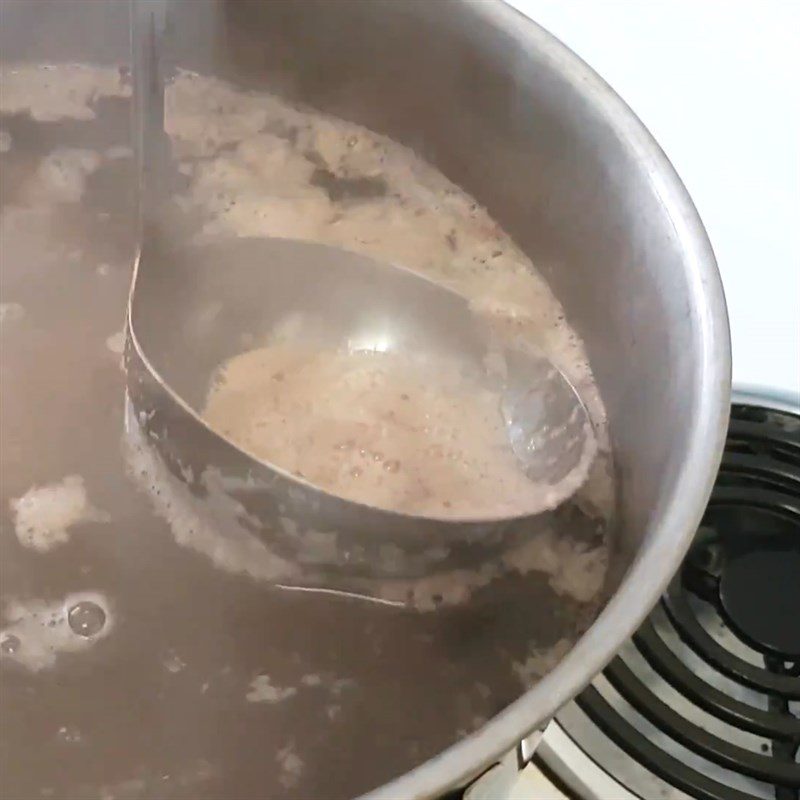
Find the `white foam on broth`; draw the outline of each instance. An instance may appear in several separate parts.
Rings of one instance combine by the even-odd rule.
[[[339,496],[374,506],[434,517],[501,518],[540,512],[554,507],[561,494],[559,488],[529,479],[509,444],[499,391],[466,376],[450,360],[411,358],[401,354],[360,351],[332,351],[298,343],[279,342],[235,356],[223,365],[209,393],[203,415],[209,424],[251,453]]]
[[[54,667],[60,654],[77,654],[89,649],[112,632],[115,624],[112,603],[103,593],[95,591],[83,591],[70,594],[60,600],[53,602],[38,598],[13,600],[7,603],[4,614],[8,624],[0,631],[0,658],[13,662],[33,672],[37,672]],[[104,616],[101,628],[90,635],[82,635],[74,630],[69,623],[69,611],[82,603],[92,604],[101,610]]]
[[[97,116],[93,106],[97,100],[107,97],[131,97],[131,87],[123,82],[119,70],[84,64],[68,64],[48,65],[28,63],[0,64],[0,80],[2,84],[0,95],[0,112],[7,114],[27,113],[34,119],[41,122],[52,122],[64,119],[91,120]]]
[[[83,477],[77,475],[69,475],[59,482],[31,487],[24,495],[9,501],[14,518],[15,533],[21,545],[44,553],[68,541],[70,528],[85,523],[104,523],[110,521],[109,515],[93,506],[89,500]]]

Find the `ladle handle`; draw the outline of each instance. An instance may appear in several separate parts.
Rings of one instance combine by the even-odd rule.
[[[133,85],[133,129],[132,136],[137,168],[137,216],[139,247],[145,241],[149,231],[157,224],[160,208],[166,200],[170,159],[169,139],[165,131],[165,84],[168,77],[165,40],[168,29],[169,0],[130,0],[131,29],[131,54]]]

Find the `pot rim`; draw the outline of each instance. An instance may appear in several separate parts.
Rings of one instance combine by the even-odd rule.
[[[434,797],[454,787],[463,786],[551,718],[561,706],[578,694],[609,662],[623,642],[640,626],[681,564],[703,514],[715,480],[727,432],[731,392],[730,332],[723,288],[711,244],[695,206],[667,156],[634,112],[592,68],[549,32],[502,0],[462,0],[487,22],[515,39],[534,44],[570,82],[575,90],[605,118],[648,169],[650,181],[673,222],[674,232],[686,255],[687,272],[697,304],[700,356],[698,401],[687,453],[670,497],[664,502],[647,551],[638,554],[621,584],[599,616],[555,669],[472,735],[456,743],[409,772],[361,796],[363,800],[417,800]]]

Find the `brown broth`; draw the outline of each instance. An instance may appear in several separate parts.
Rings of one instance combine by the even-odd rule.
[[[519,561],[510,558],[487,573],[488,578],[435,576],[424,584],[372,592],[399,602],[378,603],[338,594],[281,589],[266,571],[270,553],[263,543],[237,541],[221,529],[201,538],[180,498],[137,443],[123,444],[125,378],[118,353],[132,258],[133,166],[125,150],[129,107],[115,69],[57,66],[24,70],[11,79],[4,68],[0,106],[0,126],[10,137],[0,180],[0,292],[3,305],[0,370],[1,592],[0,794],[5,797],[174,798],[352,797],[411,769],[494,716],[557,661],[600,610],[609,528],[589,494],[553,514],[553,530]],[[197,164],[262,128],[234,108],[226,112],[230,131],[197,148],[188,117],[181,134],[192,176],[186,197],[211,200],[199,188],[212,164]],[[346,228],[360,230],[372,213],[352,198],[326,197]],[[427,184],[433,169],[416,160],[419,181],[408,188],[424,209],[442,201]],[[306,203],[314,220],[310,183],[308,197],[276,198],[275,213]],[[28,526],[51,532],[47,549],[31,547]],[[24,530],[14,501],[24,498],[44,505],[38,518],[27,502]],[[316,142],[327,165],[327,154],[342,144],[334,137]],[[222,226],[221,217],[205,209],[205,224]]]

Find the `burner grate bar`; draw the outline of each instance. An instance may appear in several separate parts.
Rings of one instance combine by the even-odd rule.
[[[714,488],[707,511],[712,512],[717,509],[723,507],[755,508],[777,514],[787,522],[794,526],[800,523],[800,495],[790,495],[785,492],[780,492],[753,486],[748,487],[719,485]]]
[[[743,441],[750,445],[754,445],[757,450],[763,450],[769,447],[771,455],[775,455],[775,450],[792,458],[800,459],[800,436],[797,432],[790,429],[772,424],[749,421],[736,418],[734,408],[729,426],[727,447],[735,447],[739,442]]]
[[[593,685],[588,687],[576,700],[579,706],[609,738],[632,757],[656,775],[675,787],[700,800],[759,800],[755,795],[738,790],[714,780],[679,761],[644,736],[632,725],[618,714]]]
[[[770,486],[774,490],[787,492],[796,497],[800,495],[800,464],[767,460],[761,456],[734,452],[727,452],[723,455],[718,482],[722,484],[726,484],[731,481],[744,478],[751,484],[760,484]]]
[[[658,634],[650,620],[647,620],[634,636],[634,643],[652,668],[678,691],[702,709],[733,725],[753,733],[772,739],[791,741],[800,738],[800,719],[759,709],[732,697],[698,677],[677,657]]]
[[[664,598],[664,606],[675,629],[683,642],[691,647],[710,664],[723,674],[749,687],[768,694],[776,694],[792,700],[800,700],[800,679],[789,675],[779,675],[749,663],[727,651],[706,632],[695,617],[693,612],[681,590],[678,578],[670,586]]]
[[[620,658],[615,658],[603,673],[610,683],[628,703],[654,725],[676,741],[713,762],[756,779],[791,788],[800,787],[800,766],[757,753],[730,743],[690,722],[652,693]]]

